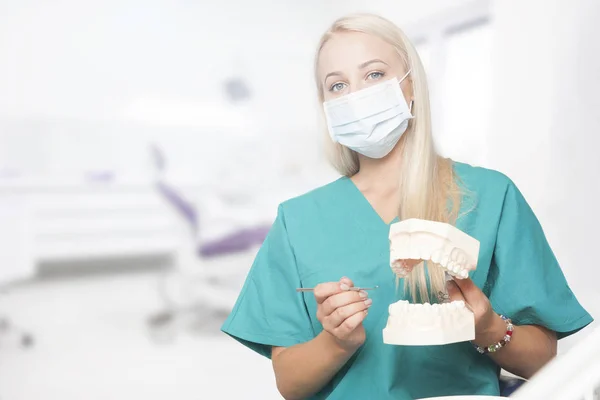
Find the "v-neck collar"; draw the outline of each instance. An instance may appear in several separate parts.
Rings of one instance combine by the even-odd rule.
[[[399,217],[397,216],[391,221],[389,223],[383,220],[381,216],[365,196],[351,179],[350,177],[345,176],[341,178],[343,179],[358,200],[357,203],[361,208],[364,208],[368,211],[364,214],[359,211],[359,215],[366,215],[365,220],[368,220],[371,226],[378,228],[385,228],[389,230],[389,227],[394,223],[399,221]]]

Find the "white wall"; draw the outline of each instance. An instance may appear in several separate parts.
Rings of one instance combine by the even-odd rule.
[[[369,12],[379,14],[393,21],[406,30],[408,26],[414,31],[418,30],[416,25],[424,21],[428,21],[447,12],[468,4],[482,3],[482,0],[455,0],[451,2],[444,0],[422,0],[418,1],[404,0],[400,0],[392,2],[385,0],[373,0],[369,1],[361,0],[334,0],[328,2],[328,10],[333,19],[344,15],[348,13],[361,12]]]
[[[3,54],[8,54],[1,66],[0,104],[3,115],[43,115],[96,119],[110,119],[122,117],[130,107],[142,98],[160,98],[225,106],[221,86],[223,79],[240,73],[252,80],[258,111],[283,108],[282,104],[296,96],[306,98],[306,82],[310,77],[305,57],[314,46],[310,36],[305,34],[306,20],[299,16],[304,10],[300,6],[290,7],[285,3],[227,1],[216,3],[198,2],[136,1],[79,2],[71,0],[51,3],[27,1],[13,2],[3,11],[0,37]],[[297,90],[291,92],[285,82],[291,82],[292,76]],[[285,116],[273,112],[278,125]]]
[[[524,2],[516,0],[499,0],[494,3],[493,13],[496,30],[493,58],[494,70],[493,84],[494,100],[491,131],[489,138],[489,165],[508,174],[522,190],[541,221],[558,258],[575,293],[594,316],[600,319],[600,294],[597,283],[600,279],[600,272],[594,260],[594,255],[600,222],[597,206],[600,196],[597,182],[600,171],[600,162],[598,155],[600,125],[598,92],[600,92],[600,59],[598,41],[600,27],[597,22],[600,12],[600,4],[594,0],[578,0],[569,2],[541,0]]]
[[[200,170],[223,160],[219,166],[227,169],[245,147],[222,143],[249,137],[254,143],[293,142],[296,149],[315,144],[315,100],[312,81],[312,52],[322,26],[318,2],[226,1],[222,2],[118,1],[81,2],[70,0],[49,3],[32,0],[16,2],[3,2],[0,17],[0,53],[5,55],[0,66],[0,133],[3,145],[0,151],[0,167],[36,172],[77,173],[81,170],[116,169],[119,173],[141,176],[148,167],[146,142],[157,140],[174,153],[184,155],[170,159],[181,170]],[[226,102],[222,84],[230,77],[242,77],[249,82],[253,97],[248,104],[237,106]],[[188,155],[193,148],[199,150],[195,157]]]

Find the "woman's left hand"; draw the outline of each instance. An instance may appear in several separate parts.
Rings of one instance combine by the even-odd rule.
[[[469,277],[465,279],[455,279],[447,282],[447,290],[451,301],[462,300],[470,307],[474,314],[475,318],[475,326],[476,336],[474,343],[481,346],[487,346],[500,340],[504,335],[506,325],[497,313],[495,313],[487,297],[473,282]]]

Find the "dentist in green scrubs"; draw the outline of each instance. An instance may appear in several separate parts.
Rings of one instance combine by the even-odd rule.
[[[457,395],[499,395],[499,372],[501,368],[528,379],[556,355],[557,341],[585,327],[593,320],[573,294],[549,245],[536,216],[515,184],[502,173],[443,158],[436,154],[432,138],[430,110],[426,77],[417,53],[402,31],[389,21],[373,15],[353,15],[337,20],[321,38],[316,54],[315,79],[331,142],[330,159],[342,177],[324,186],[280,204],[275,221],[252,266],[234,308],[221,330],[257,353],[272,359],[278,389],[285,399],[411,399]],[[397,287],[394,274],[389,265],[389,228],[392,223],[408,218],[419,218],[453,224],[481,242],[477,268],[467,279],[445,282],[443,269],[407,261],[408,274]],[[474,310],[476,334],[474,341],[437,346],[395,346],[383,344],[382,335],[390,304],[404,298],[414,302],[438,302],[438,293],[445,293],[453,300],[463,300]],[[380,287],[370,292],[349,290],[353,287]],[[299,287],[314,288],[314,292],[296,293]]]

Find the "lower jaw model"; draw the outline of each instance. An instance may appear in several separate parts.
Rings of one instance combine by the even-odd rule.
[[[480,242],[449,224],[416,219],[412,219],[393,224],[390,228],[390,245],[391,255],[390,266],[398,278],[404,278],[409,272],[404,266],[404,260],[430,260],[437,264],[455,279],[465,279],[470,271],[476,268]],[[462,300],[437,304],[412,304],[404,299],[390,305],[387,324],[383,331],[383,340],[385,344],[400,345],[439,345],[474,340],[475,336],[475,326],[474,315]]]
[[[385,344],[402,345],[440,345],[471,340],[475,339],[474,315],[465,305],[464,301],[456,301],[440,304],[411,304],[404,299],[389,306],[389,315],[386,327],[383,330],[383,340]]]

